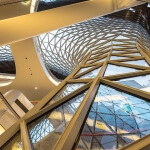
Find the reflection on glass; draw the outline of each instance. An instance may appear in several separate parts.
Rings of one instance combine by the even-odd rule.
[[[149,92],[150,92],[150,75],[146,75],[144,76],[140,76],[128,78],[118,80],[117,82],[118,82],[127,86],[135,88]]]
[[[85,124],[80,136],[80,139],[77,148],[78,149],[87,150],[94,149],[117,149],[123,147],[128,144],[135,141],[140,138],[150,133],[150,103],[142,99],[117,90],[104,85],[100,85],[96,96],[89,113]]]
[[[81,94],[73,98],[69,101],[57,108],[36,120],[28,125],[31,141],[33,145],[36,150],[51,150],[56,143],[58,139],[61,135],[70,121],[83,99],[87,91],[86,91]]]
[[[2,148],[1,146],[1,150],[23,150],[22,145],[21,139],[21,135],[20,132],[18,133],[11,138]]]
[[[82,86],[86,84],[82,83],[71,83],[69,84],[70,83],[67,84],[53,97],[49,103],[50,104],[57,100],[59,100],[59,99],[64,97],[72,92],[76,90]]]
[[[80,79],[87,78],[95,78],[99,72],[101,68],[102,67],[98,68],[80,77],[79,76]]]
[[[114,75],[119,74],[128,73],[137,71],[139,71],[133,68],[131,68],[120,66],[119,66],[108,64],[106,71],[104,76]]]
[[[134,61],[127,61],[122,63],[124,63],[136,65],[149,67],[148,63],[144,60],[138,60]]]
[[[87,70],[92,68],[93,67],[95,66],[89,66],[91,67],[81,68],[77,73],[77,74],[81,73]]]

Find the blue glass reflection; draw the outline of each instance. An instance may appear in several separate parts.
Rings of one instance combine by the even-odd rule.
[[[85,124],[80,136],[80,139],[77,148],[80,149],[117,149],[125,146],[148,134],[149,134],[150,128],[150,118],[149,120],[150,112],[150,103],[142,99],[117,90],[104,85],[100,85],[96,96],[89,113]]]
[[[54,97],[50,100],[49,104],[50,104],[60,99],[73,92],[82,86],[86,84],[83,83],[69,83],[65,85]]]
[[[80,69],[77,73],[78,74],[83,73],[81,72],[87,71],[87,70],[92,68],[94,66],[89,66],[91,67],[85,67]]]
[[[132,77],[118,80],[115,82],[118,82],[127,86],[135,88],[148,92],[150,92],[150,75],[148,74],[149,75],[142,76]]]
[[[148,63],[144,60],[138,60],[134,61],[127,61],[122,63],[124,63],[136,65],[149,67]]]
[[[101,68],[102,67],[98,68],[80,77],[79,76],[80,79],[87,78],[93,78],[97,76]]]
[[[137,69],[127,67],[119,66],[108,64],[106,71],[104,76],[114,75],[128,73],[137,71],[139,70],[135,70]]]

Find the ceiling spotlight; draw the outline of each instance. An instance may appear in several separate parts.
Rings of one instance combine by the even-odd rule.
[[[36,90],[39,88],[37,86],[33,88]]]

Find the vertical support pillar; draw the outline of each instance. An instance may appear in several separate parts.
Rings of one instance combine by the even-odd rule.
[[[26,125],[25,120],[22,120],[20,124],[21,134],[21,139],[23,146],[23,150],[32,150],[30,141],[27,129]]]

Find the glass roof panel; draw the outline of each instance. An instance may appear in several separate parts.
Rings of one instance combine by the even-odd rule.
[[[112,56],[111,55],[110,60],[113,60],[124,59],[128,59],[129,57],[117,56]]]
[[[91,66],[89,67],[85,67],[80,69],[77,73],[78,74],[88,70],[89,69],[90,69],[95,66]]]
[[[140,76],[127,78],[118,80],[115,82],[120,82],[118,83],[123,84],[127,86],[135,88],[148,92],[150,92],[150,75],[143,75],[145,76]]]
[[[126,51],[113,50],[112,53],[125,53]]]
[[[95,149],[117,149],[125,146],[141,138],[147,134],[149,133],[144,132],[150,130],[150,118],[149,120],[150,112],[150,103],[142,99],[126,93],[109,87],[105,85],[100,85],[96,96],[87,117],[86,122],[82,131],[81,132],[78,145],[77,148],[82,149],[86,148],[90,149],[94,146]]]
[[[60,99],[73,92],[84,85],[86,84],[83,83],[69,83],[65,85],[54,97],[50,100],[49,104],[50,104]]]
[[[144,60],[137,60],[133,61],[127,61],[122,63],[124,63],[136,65],[149,67],[148,63]]]
[[[104,59],[101,59],[95,62],[102,62],[106,60],[106,58],[102,58]]]
[[[86,91],[82,93],[73,98],[69,101],[57,108],[51,111],[46,114],[28,125],[29,132],[30,138],[34,148],[38,150],[49,150],[53,149],[54,146],[61,135],[70,121],[74,114],[78,108],[84,97],[87,91]]]
[[[142,55],[139,53],[130,53],[132,54],[127,54],[127,55],[140,56]]]
[[[98,68],[90,72],[89,72],[86,74],[79,77],[80,79],[89,78],[95,78],[99,72],[101,68],[102,67]]]
[[[120,35],[116,38],[114,39],[130,39],[130,38]]]
[[[105,75],[104,76],[114,75],[128,73],[137,71],[139,71],[133,68],[131,68],[120,66],[119,66],[108,64],[107,68],[106,69]]]

